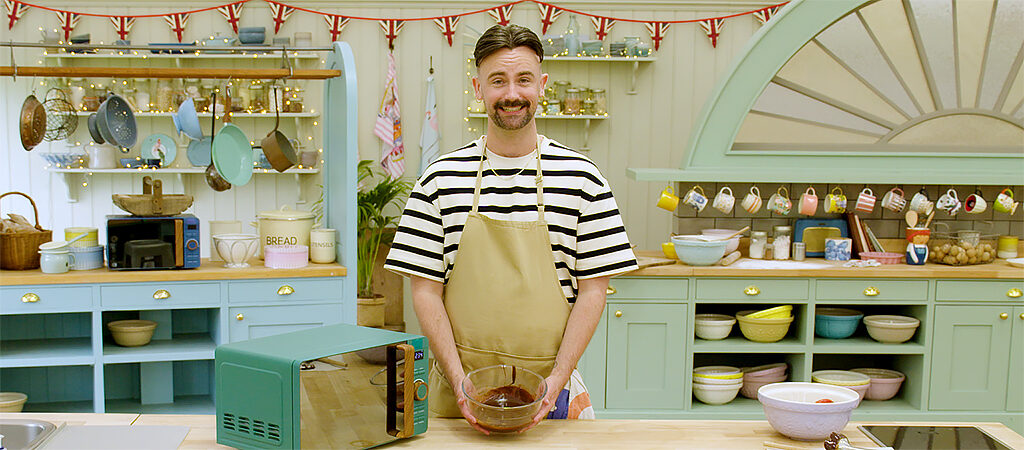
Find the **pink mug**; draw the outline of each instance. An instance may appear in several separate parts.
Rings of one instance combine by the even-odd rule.
[[[813,187],[808,187],[804,194],[801,195],[799,211],[800,214],[811,216],[815,214],[817,208],[818,198]]]
[[[882,206],[895,212],[901,212],[906,204],[906,200],[904,197],[904,192],[898,188],[893,188],[885,194],[882,200]]]
[[[861,192],[855,205],[855,210],[864,213],[872,213],[876,200],[872,190],[869,188],[864,188]]]

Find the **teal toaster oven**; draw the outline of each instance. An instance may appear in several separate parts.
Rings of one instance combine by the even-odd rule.
[[[274,449],[369,448],[424,432],[427,428],[427,396],[428,392],[427,339],[422,336],[345,324],[338,324],[222,345],[215,349],[217,443],[243,449]]]

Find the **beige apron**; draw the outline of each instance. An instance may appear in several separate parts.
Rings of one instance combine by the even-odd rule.
[[[540,159],[542,137],[538,136],[536,178],[539,220],[531,222],[496,220],[481,215],[478,211],[484,157],[482,153],[475,185],[473,204],[462,233],[452,273],[443,293],[444,304],[450,320],[458,353],[466,373],[479,368],[499,364],[508,364],[529,369],[546,378],[551,373],[571,309],[558,280],[544,213],[542,178]],[[461,417],[452,388],[435,359],[430,372],[430,411],[439,417]],[[487,152],[485,138],[482,152]]]

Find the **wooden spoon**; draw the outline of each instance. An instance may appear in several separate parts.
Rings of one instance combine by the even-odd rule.
[[[935,214],[934,208],[933,210],[929,215],[924,225],[923,224],[923,228],[928,228]]]
[[[918,222],[919,217],[917,211],[911,210],[906,213],[905,218],[906,222],[910,228],[915,228]]]

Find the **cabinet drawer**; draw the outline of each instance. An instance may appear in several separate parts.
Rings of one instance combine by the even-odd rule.
[[[179,284],[171,283],[148,283],[146,284],[107,286],[101,287],[101,305],[105,308],[140,309],[169,309],[187,307],[220,306],[220,285],[216,283]]]
[[[757,301],[762,300],[785,301],[802,301],[808,298],[809,281],[804,279],[750,279],[740,278],[736,279],[696,279],[696,300],[744,300]]]
[[[928,293],[928,280],[907,280],[903,281],[885,280],[817,280],[816,285],[816,298],[820,300],[842,300],[846,301],[855,300],[911,300],[926,301]]]
[[[88,311],[92,309],[92,289],[88,286],[48,286],[42,287],[20,286],[0,288],[0,313],[5,314],[14,314],[60,312]]]
[[[688,280],[680,278],[650,277],[642,278],[612,278],[608,286],[616,292],[612,294],[608,294],[607,299],[668,299],[683,300],[687,299],[687,286]]]
[[[323,326],[331,324],[341,323],[342,315],[342,304],[334,304],[234,307],[228,309],[229,315],[229,341],[234,342]]]
[[[228,303],[263,302],[338,300],[342,296],[342,278],[313,279],[290,279],[255,281],[244,281],[232,282],[228,284]]]
[[[943,301],[965,301],[1024,302],[1024,281],[1020,280],[996,281],[957,281],[948,280],[944,281],[937,281],[936,300]]]

